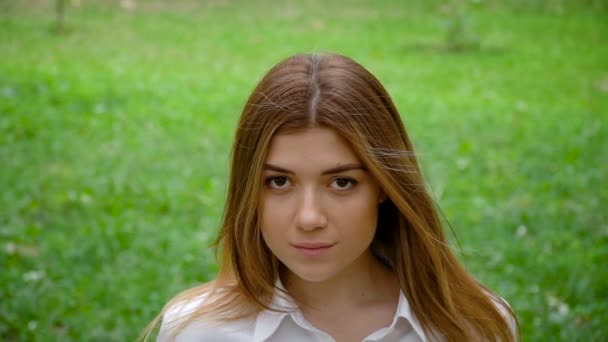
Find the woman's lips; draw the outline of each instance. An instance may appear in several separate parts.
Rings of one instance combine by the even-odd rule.
[[[297,244],[292,244],[293,247],[301,253],[307,256],[319,256],[324,254],[330,250],[336,243],[299,243]]]

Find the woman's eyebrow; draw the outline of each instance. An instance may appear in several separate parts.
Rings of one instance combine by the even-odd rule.
[[[350,163],[352,164],[348,164],[340,165],[336,167],[326,170],[321,174],[323,175],[334,174],[347,171],[354,170],[366,170],[364,166],[358,163]]]
[[[268,163],[264,163],[263,168],[266,170],[270,170],[283,173],[290,174],[294,174],[294,172],[290,170],[274,165]]]
[[[322,175],[336,174],[337,173],[353,170],[367,170],[362,164],[356,163],[346,164],[340,165],[336,167],[328,169],[322,172]],[[294,172],[288,169],[268,163],[263,164],[265,170],[270,170],[283,173],[290,174],[295,174]]]

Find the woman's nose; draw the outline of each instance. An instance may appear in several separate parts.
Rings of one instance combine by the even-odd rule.
[[[321,200],[320,195],[315,189],[304,189],[301,194],[298,204],[296,221],[297,228],[307,231],[311,231],[316,229],[323,228],[327,225],[327,220]]]

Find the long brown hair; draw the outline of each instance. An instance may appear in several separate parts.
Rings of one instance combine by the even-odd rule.
[[[381,83],[363,67],[348,57],[334,54],[293,55],[271,69],[252,92],[242,112],[233,147],[231,172],[223,220],[216,243],[220,250],[220,271],[215,281],[189,290],[172,299],[145,331],[146,338],[165,312],[177,304],[206,296],[205,302],[172,330],[178,331],[190,322],[212,313],[212,320],[229,321],[255,314],[269,308],[281,264],[263,242],[257,212],[262,180],[262,168],[271,139],[279,131],[319,126],[333,129],[347,140],[388,197],[380,204],[377,231],[371,247],[373,252],[387,262],[397,277],[415,315],[429,336],[440,336],[450,341],[481,339],[488,340],[513,341],[518,338],[509,323],[516,321],[510,307],[496,295],[473,278],[461,265],[448,246],[437,209],[425,186],[413,148],[397,109]]]

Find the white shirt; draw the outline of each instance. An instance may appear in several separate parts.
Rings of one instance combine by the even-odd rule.
[[[296,309],[289,312],[277,312],[269,310],[262,311],[254,318],[222,323],[199,321],[192,322],[176,335],[175,342],[213,341],[226,342],[306,342],[310,341],[323,342],[333,342],[334,340],[330,335],[316,328],[306,320],[300,310]],[[401,291],[396,312],[390,325],[376,331],[366,337],[361,341],[396,342],[416,342],[427,341],[424,331],[412,311],[405,295]],[[202,304],[203,298],[180,305],[176,305],[165,314],[157,342],[169,341],[167,327],[172,322],[182,319]],[[270,306],[276,308],[296,308],[293,300],[275,293]]]

